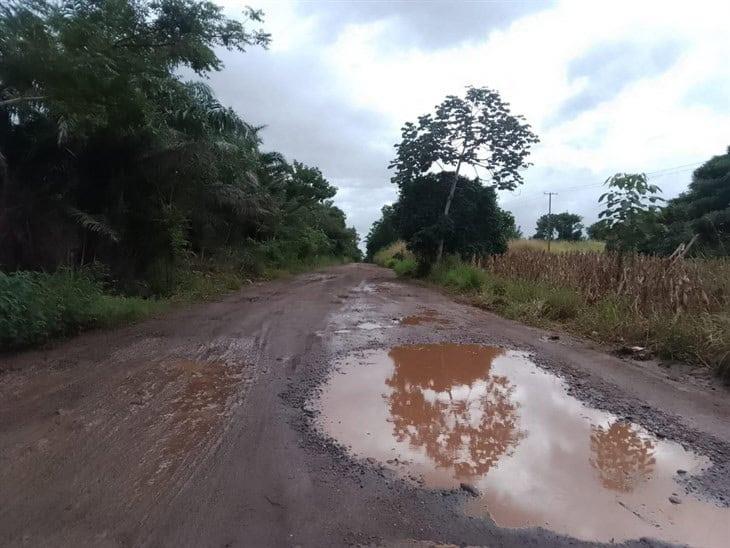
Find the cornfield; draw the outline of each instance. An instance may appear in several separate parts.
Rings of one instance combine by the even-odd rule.
[[[730,261],[726,259],[673,259],[636,254],[620,256],[611,253],[577,252],[559,254],[525,249],[514,249],[500,256],[485,257],[480,262],[479,266],[499,276],[555,284],[572,288],[581,292],[590,304],[610,295],[625,297],[630,300],[635,311],[644,316],[654,313],[716,313],[728,310],[730,290]]]

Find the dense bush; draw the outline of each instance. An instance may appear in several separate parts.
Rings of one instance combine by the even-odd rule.
[[[261,153],[257,130],[220,102],[200,78],[221,67],[216,48],[242,49],[270,42],[267,33],[249,28],[259,23],[262,13],[248,9],[243,23],[226,18],[215,4],[198,0],[87,2],[40,0],[4,3],[0,8],[0,222],[0,269],[52,271],[61,267],[79,267],[96,260],[108,265],[123,290],[142,288],[156,294],[174,294],[192,257],[209,257],[226,248],[268,246],[272,263],[302,262],[308,256],[359,257],[356,233],[346,227],[344,215],[331,201],[336,191],[316,168],[285,160],[279,153]],[[197,75],[195,81],[181,81],[182,73]]]
[[[730,147],[727,153],[713,157],[695,171],[689,189],[676,198],[669,200],[664,208],[648,220],[644,238],[640,246],[641,251],[668,255],[675,251],[680,244],[686,244],[695,239],[688,255],[699,256],[730,256]]]
[[[60,271],[54,274],[22,272],[8,274],[0,273],[0,349],[6,350],[26,346],[55,337],[69,335],[92,326],[109,326],[136,320],[147,315],[159,307],[158,303],[144,299],[104,295],[102,284],[87,273],[67,271]]]
[[[394,205],[399,233],[420,262],[429,265],[435,261],[440,241],[444,239],[444,253],[465,258],[503,252],[507,249],[507,235],[513,228],[513,219],[504,215],[498,206],[494,189],[482,186],[478,181],[461,177],[454,193],[451,212],[447,218],[443,214],[443,205],[447,198],[453,177],[452,173],[443,172],[438,174],[429,174],[401,184],[398,202]],[[511,220],[512,227],[508,226]]]

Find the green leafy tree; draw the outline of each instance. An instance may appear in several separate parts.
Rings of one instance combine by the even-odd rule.
[[[376,252],[399,239],[399,235],[397,231],[397,221],[395,217],[395,208],[391,205],[384,205],[381,210],[381,217],[374,222],[366,238],[366,260],[371,260]]]
[[[110,1],[44,0],[12,0],[0,6],[0,106],[12,107],[17,115],[30,115],[41,110],[58,126],[59,132],[80,135],[95,129],[113,126],[128,129],[154,123],[162,113],[149,102],[158,94],[175,93],[167,87],[176,80],[170,77],[181,67],[187,67],[200,75],[220,69],[222,65],[214,50],[217,46],[244,51],[247,46],[268,45],[271,36],[260,30],[248,30],[244,24],[261,22],[262,12],[248,9],[244,16],[244,23],[224,17],[221,8],[210,2],[195,0],[158,0],[154,2],[127,0]]]
[[[509,211],[501,210],[501,219],[502,231],[507,239],[508,240],[515,240],[522,239],[524,236],[520,227],[516,225],[516,222],[513,214]]]
[[[102,260],[125,288],[140,284],[158,294],[174,288],[178,272],[186,269],[193,256],[240,255],[248,259],[260,252],[274,262],[306,259],[320,255],[359,256],[356,232],[346,226],[344,214],[331,201],[336,191],[316,168],[288,162],[278,153],[261,153],[257,129],[220,103],[207,84],[180,80],[182,68],[202,76],[223,66],[215,51],[221,48],[242,51],[251,46],[267,46],[271,37],[262,30],[251,30],[261,22],[262,13],[246,9],[241,22],[227,18],[214,3],[200,0],[112,1],[76,0],[22,0],[0,4],[0,265],[5,269],[48,269]]]
[[[565,212],[557,214],[544,214],[538,219],[536,227],[536,232],[533,238],[542,240],[553,239],[569,241],[578,241],[582,239],[583,233],[582,217],[576,214]]]
[[[662,190],[657,186],[649,183],[645,174],[634,174],[618,173],[605,181],[608,190],[599,199],[599,203],[605,204],[605,209],[599,213],[599,218],[606,222],[606,240],[608,248],[619,252],[636,251],[645,239],[647,228],[651,223],[658,209],[656,203],[664,200],[657,195]]]
[[[689,189],[676,198],[668,201],[666,205],[659,213],[647,236],[646,243],[641,246],[642,251],[669,255],[682,244],[694,244],[686,251],[690,254],[709,256],[730,256],[730,147],[727,153],[713,157],[695,171]]]
[[[468,87],[465,97],[449,96],[440,104],[435,107],[435,113],[419,117],[417,123],[407,122],[402,129],[402,141],[396,145],[396,157],[389,166],[395,170],[393,181],[402,189],[413,181],[436,168],[449,174],[451,183],[442,207],[443,220],[437,225],[447,227],[456,188],[464,168],[471,167],[477,174],[479,169],[486,174],[490,184],[497,189],[514,189],[523,182],[520,170],[529,165],[527,160],[532,144],[537,143],[538,139],[522,116],[512,114],[507,103],[503,101],[499,93],[488,88]],[[446,235],[438,236],[439,242],[435,260],[439,261],[444,251]]]
[[[586,230],[589,238],[593,240],[604,241],[608,238],[608,223],[604,220],[600,220],[588,226]]]
[[[408,246],[417,256],[423,268],[432,264],[441,248],[440,241],[444,241],[443,249],[445,253],[458,255],[465,259],[472,257],[506,252],[507,242],[503,213],[498,206],[494,189],[482,186],[478,181],[461,177],[452,198],[454,203],[453,214],[448,217],[442,215],[442,204],[451,191],[453,180],[452,173],[442,172],[437,174],[426,174],[403,184],[399,200],[395,205],[399,233],[406,241]]]

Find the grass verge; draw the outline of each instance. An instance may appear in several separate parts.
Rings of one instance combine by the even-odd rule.
[[[103,275],[94,269],[76,270],[63,270],[53,273],[26,272],[0,273],[0,351],[9,351],[32,347],[54,339],[71,336],[91,328],[107,328],[134,323],[166,310],[169,306],[205,301],[238,289],[253,279],[271,279],[326,266],[344,263],[342,259],[326,256],[275,263],[258,262],[253,266],[221,257],[205,261],[190,261],[168,278],[174,279],[174,284],[164,297],[146,298],[111,293]]]
[[[105,294],[101,283],[91,273],[66,270],[52,274],[28,272],[18,272],[10,274],[0,273],[0,350],[8,350],[26,347],[54,338],[72,335],[82,330],[97,326],[108,327],[136,321],[162,309],[165,303],[154,300]]]
[[[711,367],[726,383],[730,383],[730,312],[726,308],[711,312],[696,311],[674,314],[649,309],[645,310],[637,309],[633,300],[625,296],[607,294],[590,300],[579,289],[545,281],[523,279],[498,275],[448,257],[428,275],[427,280],[467,298],[472,304],[526,324],[549,329],[561,329],[605,344],[646,346],[660,358]],[[397,258],[394,254],[403,251],[396,244],[382,251],[381,264],[397,269],[407,257]]]

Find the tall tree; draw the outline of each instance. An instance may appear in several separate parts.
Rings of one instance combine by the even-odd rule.
[[[396,145],[397,154],[389,167],[396,170],[392,180],[401,187],[436,168],[450,173],[450,187],[444,201],[442,226],[446,226],[458,182],[465,167],[471,167],[477,175],[481,169],[492,187],[498,189],[514,189],[523,182],[520,170],[529,165],[527,160],[532,144],[537,143],[538,139],[522,116],[512,114],[509,107],[497,91],[482,87],[468,87],[464,98],[451,95],[435,108],[435,113],[419,117],[416,124],[409,122],[402,127],[402,141]],[[444,249],[445,236],[441,234],[435,259],[440,262]]]
[[[657,202],[664,200],[658,195],[662,190],[657,186],[649,183],[645,174],[637,174],[617,173],[604,183],[608,188],[607,192],[600,196],[599,203],[605,203],[605,209],[599,213],[599,218],[606,222],[607,247],[621,252],[636,250],[644,239],[647,227],[658,208]]]
[[[730,255],[730,146],[725,154],[713,157],[695,171],[689,189],[676,198],[669,201],[656,217],[656,223],[647,237],[647,242],[642,247],[642,251],[670,254],[682,243],[687,244],[693,241],[693,246],[688,250],[689,254],[723,256]]]
[[[502,253],[507,250],[506,226],[502,212],[497,205],[496,194],[493,188],[482,186],[477,180],[461,177],[453,195],[454,207],[453,214],[447,218],[442,215],[441,208],[452,187],[452,174],[447,171],[436,174],[426,174],[406,183],[402,186],[399,200],[395,205],[399,233],[406,241],[409,247],[417,256],[422,267],[426,267],[434,261],[439,250],[458,255],[465,259],[489,254]]]
[[[536,232],[533,238],[537,239],[550,240],[555,239],[569,241],[577,241],[582,239],[583,233],[582,217],[576,214],[565,212],[557,214],[544,214],[537,220]]]
[[[395,215],[395,208],[391,205],[384,205],[381,210],[381,217],[374,222],[366,238],[366,260],[371,260],[376,252],[394,242],[400,237],[397,231],[397,221]]]

